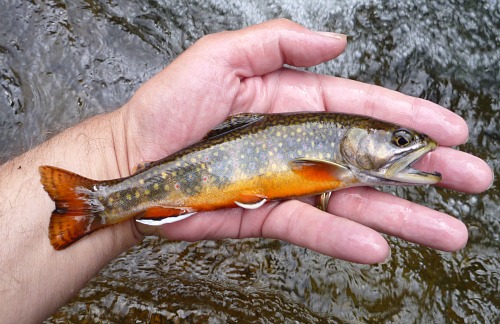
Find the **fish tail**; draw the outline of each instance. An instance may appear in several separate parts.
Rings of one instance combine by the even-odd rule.
[[[56,207],[51,216],[49,226],[49,237],[51,245],[57,250],[62,250],[74,242],[95,231],[108,225],[103,222],[101,216],[102,208],[97,207],[95,201],[94,193],[92,189],[95,185],[102,182],[89,179],[68,171],[58,168],[50,166],[40,166],[39,171],[44,188],[55,203]]]

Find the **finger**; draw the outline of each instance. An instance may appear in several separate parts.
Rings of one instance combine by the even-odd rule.
[[[493,172],[486,162],[475,156],[446,147],[438,147],[436,150],[427,154],[413,166],[417,169],[428,172],[439,171],[442,175],[442,179],[438,184],[438,186],[467,193],[479,193],[488,189],[493,184]]]
[[[380,87],[351,80],[323,76],[320,81],[326,108],[331,111],[365,115],[411,128],[428,135],[444,146],[452,146],[465,143],[468,137],[468,128],[466,123],[461,117],[446,109],[436,104],[426,100],[405,95],[401,93]]]
[[[319,210],[312,206],[296,200],[291,200],[281,203],[270,211],[262,225],[262,236],[272,238],[279,239],[337,258],[353,262],[370,264],[384,262],[388,257],[390,253],[388,245],[384,238],[376,231],[347,219],[341,218]]]
[[[146,235],[155,235],[173,240],[182,240],[193,241],[203,239],[263,237],[279,239],[337,258],[354,262],[371,264],[385,261],[388,257],[390,252],[387,243],[381,235],[375,231],[362,225],[353,222],[321,211],[305,203],[294,200],[279,203],[275,202],[267,204],[256,210],[227,209],[216,212],[201,213],[179,222],[156,227],[137,224],[139,232]]]
[[[148,236],[152,235],[173,240],[193,241],[204,240],[215,240],[227,238],[239,238],[239,233],[243,211],[241,208],[235,208],[231,209],[223,209],[215,211],[198,213],[186,219],[176,222],[158,226],[151,226],[136,222],[136,227],[139,233]],[[266,204],[258,210],[263,209],[271,208],[272,204]]]
[[[270,106],[272,112],[315,110],[324,110],[334,112],[363,115],[390,122],[416,130],[430,136],[443,146],[452,146],[464,143],[468,136],[468,126],[461,117],[446,109],[436,104],[426,100],[408,96],[392,90],[351,80],[328,76],[314,74],[302,71],[288,69],[284,68],[263,77],[262,81],[258,79],[244,79],[237,100],[238,108],[261,112],[267,112]]]
[[[346,36],[341,34],[314,32],[300,25],[285,19],[277,19],[236,31],[213,34],[205,37],[193,47],[193,51],[204,54],[206,61],[218,64],[223,64],[241,78],[265,74],[276,70],[287,64],[298,67],[312,66],[335,58],[346,48]]]
[[[467,241],[468,235],[467,229],[462,222],[448,215],[382,192],[366,187],[360,187],[333,192],[329,205],[329,211],[338,215],[360,223],[387,234],[399,237],[405,240],[424,245],[436,249],[446,251],[455,251],[464,247]]]

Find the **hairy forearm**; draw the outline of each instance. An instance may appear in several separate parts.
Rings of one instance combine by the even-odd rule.
[[[129,173],[121,120],[121,112],[117,111],[112,113],[95,117],[65,131],[39,146],[0,166],[0,237],[2,244],[0,251],[0,302],[3,322],[30,322],[43,320],[73,295],[108,262],[139,240],[130,222],[104,230],[63,251],[54,251],[49,242],[47,232],[50,215],[55,206],[39,182],[38,166],[47,164],[61,167],[94,179],[106,179],[119,177]]]

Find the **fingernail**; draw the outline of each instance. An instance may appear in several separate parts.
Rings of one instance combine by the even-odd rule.
[[[383,265],[384,264],[388,263],[391,259],[391,255],[392,253],[390,248],[389,248],[387,257],[386,258],[383,262],[379,263]]]
[[[490,165],[487,166],[490,167],[491,172],[492,176],[491,182],[490,183],[488,187],[485,191],[489,190],[494,184],[495,178],[495,173]]]
[[[341,40],[346,39],[347,39],[347,35],[343,34],[336,33],[330,32],[317,31],[315,32],[321,35],[337,39]]]

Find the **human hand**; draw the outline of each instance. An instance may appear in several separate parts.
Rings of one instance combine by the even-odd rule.
[[[472,193],[484,191],[492,182],[492,172],[484,162],[477,158],[447,147],[465,142],[469,133],[464,119],[435,104],[375,86],[344,79],[314,74],[282,66],[308,67],[327,61],[339,55],[346,47],[346,38],[339,35],[312,32],[287,20],[276,20],[238,31],[220,33],[204,37],[157,75],[140,88],[131,100],[121,111],[124,127],[126,166],[122,167],[122,175],[129,173],[140,162],[157,160],[201,139],[209,130],[232,114],[243,112],[271,113],[310,110],[363,114],[411,128],[431,136],[442,146],[428,154],[418,165],[423,171],[440,171],[444,177],[439,186]],[[338,258],[363,263],[381,262],[389,256],[389,247],[378,231],[442,250],[451,251],[462,248],[467,240],[467,229],[461,221],[447,215],[370,188],[362,187],[339,191],[333,194],[327,214],[304,202],[295,200],[269,203],[256,210],[231,209],[199,214],[182,221],[153,228],[137,224],[142,233],[153,234],[175,240],[190,240],[255,237],[266,237],[280,239]]]

